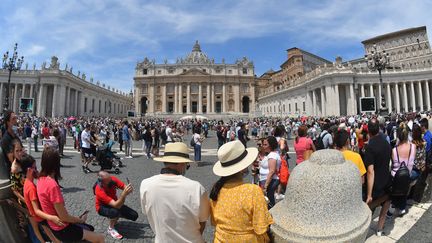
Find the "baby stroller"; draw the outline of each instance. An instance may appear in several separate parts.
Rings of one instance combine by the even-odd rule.
[[[96,159],[101,167],[101,170],[112,170],[114,167],[114,172],[117,174],[121,173],[119,168],[122,167],[122,163],[119,157],[114,154],[116,153],[112,151],[112,146],[113,146],[115,142],[111,140],[104,146],[98,146],[97,149],[96,155]]]

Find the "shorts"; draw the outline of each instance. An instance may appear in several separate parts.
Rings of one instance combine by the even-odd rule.
[[[65,242],[72,242],[81,241],[83,238],[84,233],[84,229],[81,227],[75,224],[69,224],[68,226],[63,229],[58,231],[51,229],[53,233],[60,241]]]
[[[81,149],[83,154],[84,154],[84,157],[89,158],[93,156],[92,150],[89,148],[84,148],[84,147]]]

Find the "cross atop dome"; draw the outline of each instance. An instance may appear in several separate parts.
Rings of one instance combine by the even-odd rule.
[[[197,39],[193,47],[192,52],[201,52],[200,44],[199,43]]]

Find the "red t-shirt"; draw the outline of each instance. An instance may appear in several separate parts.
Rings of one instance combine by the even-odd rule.
[[[50,131],[48,127],[43,127],[41,132],[44,138],[47,139],[49,138]]]
[[[44,177],[39,177],[37,185],[37,193],[42,210],[43,211],[48,214],[58,216],[58,215],[53,204],[57,203],[64,204],[64,200],[59,186],[57,182],[52,178],[48,176]],[[64,223],[64,226],[59,226],[52,222],[48,221],[50,228],[56,231],[60,231],[68,226],[68,223]]]
[[[125,184],[115,176],[111,176],[111,180],[116,184],[111,187],[101,187],[99,183],[96,185],[95,190],[96,199],[95,203],[96,211],[99,212],[100,206],[103,205],[108,205],[111,201],[112,200],[116,201],[117,199],[116,190],[119,189],[123,189],[125,188]]]
[[[37,216],[31,202],[33,201],[37,201],[39,203],[36,186],[33,182],[27,179],[26,178],[24,185],[24,197],[27,208],[29,212],[30,216],[32,216],[35,221],[37,222],[41,222],[44,220],[43,219]]]
[[[313,141],[309,138],[305,137],[299,137],[298,140],[298,142],[294,142],[294,147],[296,154],[297,158],[296,163],[299,164],[303,162],[304,161],[304,157],[303,156],[305,151],[308,150],[312,150]]]

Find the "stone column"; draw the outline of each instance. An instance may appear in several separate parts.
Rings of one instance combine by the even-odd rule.
[[[167,84],[163,84],[162,87],[162,113],[166,113],[167,111],[167,95],[166,97],[167,91]]]
[[[390,83],[386,85],[386,93],[387,99],[386,101],[389,113],[390,112],[392,112],[392,99],[391,90]]]
[[[18,104],[18,84],[15,84],[14,87],[15,87],[14,90],[13,102],[13,106],[12,110],[17,113],[18,111],[17,106],[18,106],[17,102]]]
[[[210,85],[212,84],[208,83],[207,86],[207,101],[206,108],[207,106],[206,112],[209,113],[211,112],[211,100]]]
[[[316,95],[315,90],[312,90],[312,115],[315,116],[317,115],[316,109],[317,111],[316,99]]]
[[[397,82],[395,85],[395,96],[396,102],[395,100],[396,104],[396,112],[399,113],[400,113],[400,108],[401,106],[399,92],[399,87]]]
[[[173,111],[174,113],[178,113],[178,84],[174,83],[174,107]]]
[[[79,96],[79,91],[77,90],[75,90],[75,103],[74,112],[75,116],[78,116],[78,112]]]
[[[327,115],[326,114],[325,105],[325,100],[324,87],[322,87],[320,88],[321,102],[321,111],[320,115],[323,116]],[[295,107],[294,108],[295,110]]]
[[[352,115],[357,114],[357,104],[354,91],[354,84],[350,84],[349,86],[350,92],[351,103]]]
[[[225,113],[226,111],[226,84],[222,84],[222,112]]]
[[[402,109],[406,112],[408,112],[408,104],[407,89],[405,81],[403,84],[403,90],[404,102],[403,106],[404,104],[404,109]]]
[[[32,83],[30,86],[30,93],[29,97],[32,98],[34,97],[34,93],[33,95],[34,91],[34,86]]]
[[[198,113],[202,114],[203,113],[202,110],[202,87],[200,83],[198,85],[199,89],[198,100]]]
[[[211,92],[210,90],[211,96],[211,104],[210,102],[211,106],[211,112],[214,113],[215,111],[215,99],[216,95],[215,92],[214,85],[212,82],[210,89],[211,87]]]
[[[182,89],[182,85],[180,82],[179,87],[179,104],[178,102],[179,112],[181,114],[183,114],[183,103],[182,105],[183,97]]]
[[[427,110],[430,111],[431,109],[430,91],[429,88],[429,80],[427,80],[425,81],[426,97],[426,102]]]
[[[382,89],[381,84],[379,84],[378,87],[378,93],[377,106],[379,110],[381,108],[381,104],[382,100],[381,99],[383,90],[382,92]]]
[[[419,99],[419,103],[420,109],[419,111],[424,111],[425,109],[424,110],[423,96],[422,81],[418,81],[420,82],[417,82],[417,90]]]
[[[58,111],[57,115],[60,116],[65,116],[65,112],[64,108],[66,105],[66,86],[62,85],[60,85],[59,89],[59,96],[58,107]]]
[[[413,111],[416,111],[416,102],[415,93],[414,86],[414,82],[410,82],[411,98],[411,103]]]
[[[374,89],[373,84],[370,84],[369,89],[370,87],[370,95],[368,96],[373,97],[374,97]]]
[[[334,105],[336,109],[335,115],[338,116],[340,115],[340,108],[339,91],[339,85],[337,84],[336,83],[334,87],[334,91],[335,97],[334,95],[335,103]]]
[[[191,113],[191,85],[189,82],[187,85],[187,112],[188,114]]]
[[[365,93],[364,84],[360,84],[361,96],[361,97],[365,97]]]
[[[3,94],[4,94],[3,89],[4,84],[2,82],[0,85],[0,109],[3,109],[4,100],[2,99],[4,99]]]
[[[42,84],[40,84],[38,96],[37,111],[37,116],[41,116],[45,115],[43,113],[43,104],[44,106],[43,101],[44,95],[43,93],[44,89],[44,85]]]
[[[65,115],[69,116],[70,114],[69,109],[70,111],[70,87],[66,87],[65,104],[64,103],[65,107]],[[91,103],[90,106],[88,107],[91,107]],[[88,109],[91,110],[91,109],[92,108]]]
[[[52,106],[52,112],[51,117],[56,117],[57,115],[57,107],[58,103],[57,96],[58,92],[56,91],[58,91],[57,86],[58,85],[54,84],[53,94],[52,97],[53,95],[52,101],[53,99]]]
[[[26,85],[24,82],[22,85],[22,91],[21,98],[22,98],[26,97],[25,93],[26,89]]]

